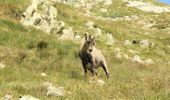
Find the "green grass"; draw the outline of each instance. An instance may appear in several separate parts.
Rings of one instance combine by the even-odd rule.
[[[91,30],[87,30],[84,24],[89,20],[95,22],[95,25],[103,30],[103,33],[111,32],[116,40],[116,44],[112,47],[108,47],[101,41],[97,39],[97,47],[101,49],[106,58],[108,68],[111,74],[111,78],[107,80],[102,68],[98,69],[98,77],[102,79],[107,83],[103,86],[99,86],[95,84],[91,84],[88,82],[92,77],[89,72],[87,79],[84,76],[83,70],[80,59],[78,57],[77,53],[79,48],[79,44],[77,44],[72,41],[62,41],[54,37],[43,32],[30,27],[23,27],[16,19],[8,18],[9,14],[6,14],[0,17],[0,63],[6,64],[6,68],[0,71],[0,98],[4,96],[7,93],[12,94],[14,99],[15,100],[21,95],[31,95],[42,100],[66,100],[64,99],[73,100],[114,100],[112,99],[121,100],[168,100],[170,97],[170,69],[167,63],[170,58],[170,48],[167,47],[170,45],[169,38],[170,34],[166,34],[167,30],[161,30],[157,29],[153,30],[139,28],[142,27],[134,22],[120,21],[111,22],[109,21],[103,21],[90,17],[86,17],[80,12],[77,13],[76,9],[64,4],[56,4],[56,8],[58,9],[58,18],[64,21],[67,27],[71,26],[76,31],[82,36],[85,31],[91,32]],[[139,51],[141,56],[145,58],[150,58],[157,62],[155,65],[143,65],[131,62],[130,60],[122,59],[116,59],[114,56],[114,51],[117,47],[121,48],[122,52],[128,54],[128,50],[131,49]],[[72,92],[72,94],[67,94],[65,97],[45,96],[45,91],[42,84],[47,81],[52,83],[55,87],[63,86],[66,91]],[[156,46],[152,48],[143,49],[138,45],[124,46],[124,40],[129,40],[138,39],[136,40],[148,39],[152,40]],[[117,16],[131,15],[136,12],[142,12],[135,9],[129,9],[125,10],[126,7],[117,8],[121,5],[121,1],[114,1],[119,5],[115,5],[110,9],[115,9]],[[159,15],[159,17],[155,17],[151,14],[147,14],[143,17],[152,18],[158,23],[168,19],[169,14]],[[6,4],[19,5],[18,10],[24,3],[26,5],[28,1],[10,0],[5,1],[1,0],[0,3]],[[41,48],[37,45],[43,41],[48,46]],[[48,76],[45,78],[40,75],[43,71]],[[127,10],[135,10],[128,14]],[[144,35],[145,32],[151,33],[148,35]],[[161,55],[163,51],[166,55]]]

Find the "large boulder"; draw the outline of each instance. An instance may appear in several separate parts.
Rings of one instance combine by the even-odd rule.
[[[55,7],[53,6],[51,1],[49,0],[32,0],[32,1],[31,5],[29,5],[25,12],[24,11],[23,16],[21,20],[21,23],[26,26],[32,26],[44,31],[48,33],[53,33],[58,32],[63,26],[64,28],[64,24],[57,20],[57,11]]]

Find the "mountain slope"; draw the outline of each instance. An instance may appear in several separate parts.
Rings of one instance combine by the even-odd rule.
[[[115,42],[113,46],[109,46],[104,42],[108,40],[102,37],[97,37],[97,47],[100,48],[106,59],[111,76],[111,79],[106,79],[105,75],[102,69],[98,69],[98,78],[105,80],[105,85],[101,86],[93,82],[92,77],[89,72],[87,79],[82,75],[84,75],[82,66],[77,54],[80,44],[70,40],[60,40],[59,37],[47,34],[40,30],[30,27],[23,26],[20,21],[22,14],[30,3],[30,1],[26,0],[21,1],[17,0],[5,0],[7,1],[0,0],[0,9],[1,7],[0,16],[0,63],[6,66],[0,70],[0,98],[7,94],[11,95],[14,100],[18,99],[20,95],[31,95],[42,100],[70,99],[72,100],[79,99],[84,100],[99,99],[104,100],[111,99],[149,99],[157,99],[164,100],[169,98],[170,70],[169,65],[170,67],[170,38],[169,13],[159,13],[145,12],[133,7],[127,7],[125,2],[118,0],[114,0],[112,4],[105,7],[109,10],[106,14],[99,11],[99,9],[104,5],[99,4],[90,10],[91,14],[89,16],[85,15],[86,9],[78,9],[73,7],[68,4],[60,3],[55,3],[54,6],[58,11],[57,19],[61,20],[65,22],[65,27],[72,27],[75,33],[76,31],[82,38],[85,32],[89,32],[95,35],[94,31],[86,27],[86,23],[90,21],[94,22],[94,26],[101,29],[104,37],[108,32],[112,34]],[[43,82],[49,82],[58,87],[63,86],[66,91],[68,91],[65,96],[61,97],[51,96],[45,96],[46,91],[43,86]],[[160,6],[166,6],[153,1],[146,0]],[[47,77],[42,77],[40,73],[46,73]],[[145,44],[144,40],[149,41],[149,45]],[[154,61],[152,63],[148,61]],[[92,80],[92,83],[88,82]]]

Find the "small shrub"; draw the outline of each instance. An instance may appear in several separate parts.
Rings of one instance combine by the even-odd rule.
[[[40,50],[46,49],[48,45],[48,43],[42,40],[43,41],[39,41],[37,45],[37,49]]]

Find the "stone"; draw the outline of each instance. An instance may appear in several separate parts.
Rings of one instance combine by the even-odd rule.
[[[111,33],[107,33],[106,36],[106,41],[107,39],[106,44],[108,44],[106,45],[113,46],[114,42],[114,41],[113,37]]]
[[[134,55],[135,54],[139,54],[139,52],[131,49],[129,49],[128,52]]]
[[[170,8],[168,7],[157,6],[153,4],[140,1],[128,1],[127,4],[128,7],[134,7],[143,11],[148,12],[161,13],[166,12],[170,12]]]
[[[93,32],[94,31],[96,37],[98,37],[102,35],[102,30],[99,28],[93,28]]]
[[[124,45],[128,46],[132,45],[132,42],[129,40],[125,40]]]
[[[90,80],[89,83],[101,86],[105,85],[105,82],[103,80],[99,79],[97,80]]]
[[[103,5],[108,6],[112,4],[112,0],[55,0],[58,2],[70,5],[76,8],[81,8],[87,10],[87,9],[90,10],[95,6],[100,3],[105,4]]]
[[[123,54],[123,57],[126,59],[130,59],[130,58],[127,54]]]
[[[70,27],[66,29],[63,29],[62,34],[59,39],[64,40],[74,40],[74,33],[71,27]]]
[[[90,21],[89,20],[86,24],[86,27],[89,29],[93,29],[94,27],[94,22]]]
[[[62,32],[65,25],[66,24],[62,21],[57,21],[56,23],[54,22],[53,26],[52,24],[53,28],[52,26],[50,33],[53,34],[60,34],[61,30]]]
[[[104,8],[100,8],[99,11],[103,13],[107,13],[108,11],[108,10]]]
[[[104,1],[104,5],[111,5],[112,4],[112,0],[102,0]]]
[[[12,100],[12,96],[8,94],[7,94],[2,98],[0,99],[2,100]]]
[[[113,51],[116,53],[121,51],[121,49],[119,48],[117,48]]]
[[[99,79],[97,81],[98,85],[102,86],[106,84],[105,83],[103,80]]]
[[[122,57],[122,56],[121,52],[119,52],[115,54],[115,56],[117,59],[121,59]]]
[[[32,2],[28,7],[23,14],[23,17],[21,19],[21,23],[26,26],[32,26],[45,32],[50,34],[50,33],[54,34],[58,33],[61,29],[62,28],[64,27],[64,23],[57,20],[56,21],[57,17],[57,9],[52,5],[52,1],[48,0],[32,0]]]
[[[138,62],[136,63],[144,64],[145,62],[141,59],[139,55],[134,55],[132,59],[133,62]]]
[[[42,78],[43,77],[44,77],[48,76],[44,73],[41,73]]]
[[[46,90],[46,96],[64,96],[66,94],[66,90],[65,92],[64,87],[59,87],[57,88],[52,86],[52,84],[48,82],[44,82],[43,85],[43,86]]]
[[[151,41],[144,39],[146,40],[141,40],[140,43],[141,47],[144,48],[149,48],[147,47],[151,46],[152,42],[151,44]]]
[[[5,65],[1,63],[0,64],[0,69],[4,69],[5,67]]]
[[[79,35],[75,35],[74,38],[75,41],[81,41],[81,36]]]
[[[147,59],[145,62],[147,65],[154,64],[156,63],[151,59]]]
[[[26,96],[20,96],[19,100],[40,100],[40,99],[33,97],[29,95],[24,95]]]
[[[121,0],[125,3],[127,3],[129,1],[127,0]]]

